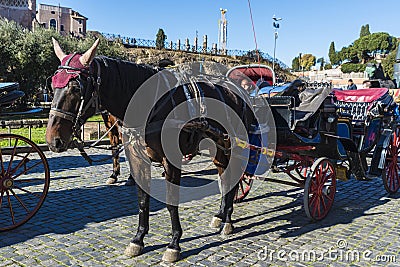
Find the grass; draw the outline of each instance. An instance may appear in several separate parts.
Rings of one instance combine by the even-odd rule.
[[[34,142],[37,144],[44,144],[46,143],[45,139],[46,127],[37,128],[33,127],[31,129],[31,138],[29,135],[29,130],[28,126],[23,128],[13,128],[11,129],[11,133],[23,136],[29,139],[29,138]],[[87,121],[94,122],[103,121],[102,116],[100,115],[96,115],[92,117]],[[9,140],[0,138],[0,147],[8,147],[9,145]],[[0,134],[9,133],[10,133],[8,128],[0,128]],[[21,146],[26,145],[20,141],[17,146]],[[26,118],[25,116],[25,119],[35,119],[33,118]]]

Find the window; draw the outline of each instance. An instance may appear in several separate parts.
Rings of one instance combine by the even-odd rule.
[[[56,30],[57,26],[57,23],[55,19],[51,19],[49,23],[49,28],[52,29]]]
[[[55,14],[55,11],[51,11],[51,14]]]
[[[82,33],[82,28],[79,28],[79,33]]]
[[[64,25],[60,25],[60,31],[64,31]]]
[[[79,20],[79,24],[82,24],[82,20],[80,18]]]

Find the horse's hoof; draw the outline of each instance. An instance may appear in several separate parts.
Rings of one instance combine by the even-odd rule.
[[[111,185],[109,184],[113,184],[117,182],[117,178],[115,178],[111,177],[107,179],[106,184]]]
[[[214,216],[211,221],[210,226],[212,228],[219,228],[221,227],[222,219]]]
[[[234,228],[232,223],[225,223],[223,227],[221,232],[223,236],[224,235],[229,235],[233,233]]]
[[[134,179],[130,178],[127,178],[129,179],[125,182],[125,186],[134,186],[135,184],[135,183]]]
[[[132,257],[140,255],[143,251],[144,247],[136,244],[131,242],[125,250],[124,254],[129,257]]]
[[[175,262],[179,260],[180,258],[180,251],[178,250],[167,248],[167,249],[164,253],[162,259],[165,262]]]

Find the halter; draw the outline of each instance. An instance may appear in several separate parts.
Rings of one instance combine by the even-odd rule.
[[[60,65],[56,71],[55,75],[62,71],[66,71],[66,72],[77,76],[77,78],[73,77],[77,80],[80,86],[80,99],[79,108],[77,114],[72,113],[55,107],[51,107],[50,114],[67,120],[73,122],[73,133],[71,139],[76,138],[82,142],[81,137],[81,128],[84,123],[82,116],[90,107],[94,107],[96,114],[99,110],[100,103],[99,96],[99,88],[101,84],[100,71],[100,65],[96,60],[97,70],[97,78],[94,77],[92,72],[90,71],[89,67],[84,68],[80,68],[69,66],[70,62],[77,55],[75,52],[65,63],[64,65]],[[82,80],[81,74],[85,75],[87,80],[87,84],[93,86],[88,86],[88,88],[84,88]],[[85,103],[85,98],[88,93],[91,93],[90,99]],[[90,92],[90,87],[94,89]]]

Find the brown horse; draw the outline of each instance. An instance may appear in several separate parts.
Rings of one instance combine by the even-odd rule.
[[[217,167],[222,186],[222,196],[220,209],[212,221],[212,226],[218,227],[223,223],[222,234],[231,234],[233,229],[231,216],[233,212],[233,201],[239,179],[243,173],[240,160],[232,156],[236,148],[231,146],[227,133],[233,129],[241,136],[236,125],[229,124],[234,116],[239,117],[244,126],[247,139],[247,131],[255,118],[248,101],[240,92],[227,87],[209,82],[198,82],[197,87],[201,88],[196,95],[188,93],[184,85],[178,85],[166,93],[158,100],[147,95],[159,90],[156,85],[143,94],[143,90],[138,90],[152,78],[157,75],[158,70],[130,62],[103,57],[94,57],[99,41],[97,40],[90,49],[81,55],[77,54],[65,55],[57,41],[53,39],[55,53],[62,63],[52,80],[54,94],[46,134],[46,141],[51,151],[62,152],[67,150],[73,136],[79,133],[80,126],[101,107],[114,115],[122,121],[128,113],[131,106],[138,107],[134,114],[134,119],[124,120],[124,126],[128,129],[123,136],[123,140],[132,175],[135,179],[137,188],[139,212],[139,225],[135,236],[125,251],[127,256],[136,256],[142,253],[144,246],[143,239],[149,230],[150,170],[150,161],[161,163],[165,170],[166,188],[166,202],[172,225],[172,238],[163,257],[164,261],[173,262],[179,259],[181,250],[179,244],[182,232],[178,211],[182,155],[195,154],[202,138],[211,138],[217,145],[213,161]],[[189,100],[203,99],[218,101],[218,106],[207,104],[207,115],[226,113],[225,121],[221,122],[205,117],[190,120],[178,117],[173,120],[167,120],[174,108],[183,106],[187,116],[189,108],[185,105]],[[167,148],[162,141],[163,122],[185,121],[185,126],[167,128],[167,134],[178,132],[177,147],[167,141]],[[152,107],[150,116],[141,121],[141,111],[149,105]],[[178,149],[180,154],[174,157],[166,153],[170,149]],[[176,84],[173,77],[167,77],[167,83]],[[142,130],[143,137],[137,135]]]
[[[110,113],[106,111],[101,113],[106,129],[108,132],[108,136],[110,141],[112,156],[113,167],[113,171],[109,178],[107,179],[106,184],[112,184],[116,183],[120,174],[120,161],[118,149],[121,144],[122,144],[122,140],[120,132],[120,126],[117,118]],[[128,179],[125,184],[126,185],[130,186],[134,185],[134,180],[132,176],[133,175],[129,175]]]

